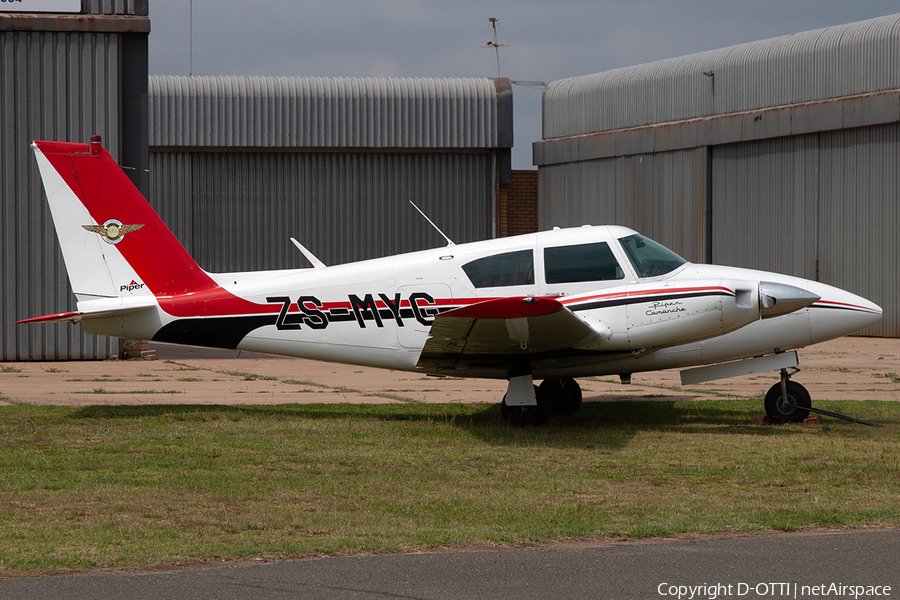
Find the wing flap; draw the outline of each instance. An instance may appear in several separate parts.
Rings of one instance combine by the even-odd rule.
[[[521,358],[575,347],[597,341],[602,335],[555,299],[525,297],[490,300],[448,311],[436,316],[426,343],[417,364],[419,368],[435,371],[454,368],[460,361],[472,360],[482,364],[505,364]]]

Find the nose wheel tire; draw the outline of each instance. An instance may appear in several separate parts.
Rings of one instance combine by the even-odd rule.
[[[781,383],[777,383],[768,390],[764,401],[766,413],[773,421],[784,423],[791,422],[801,422],[809,416],[811,404],[811,396],[804,386],[789,380],[786,382],[787,398],[783,396]]]

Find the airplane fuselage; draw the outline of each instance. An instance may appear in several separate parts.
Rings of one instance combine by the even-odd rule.
[[[597,376],[700,365],[798,348],[843,335],[871,324],[880,310],[865,299],[828,285],[779,274],[729,267],[684,263],[666,274],[640,278],[619,240],[636,234],[622,227],[604,226],[566,229],[447,247],[317,269],[211,275],[221,288],[209,294],[201,292],[157,298],[160,310],[83,321],[87,331],[106,334],[120,322],[121,337],[220,347],[409,371],[508,379],[511,364],[480,365],[472,360],[430,368],[418,364],[436,315],[491,299],[511,297],[552,297],[589,323],[606,323],[614,333],[606,342],[589,348],[557,351],[528,358],[535,378]],[[547,270],[547,250],[605,243],[616,263],[607,280],[553,281]],[[760,319],[756,285],[761,281],[781,283],[806,290],[821,298],[808,307],[768,319]],[[481,281],[478,288],[463,267],[483,258],[518,253],[530,254],[532,272],[521,274],[520,280]],[[732,299],[741,284],[749,288],[742,314],[729,330],[721,301]],[[133,282],[122,295],[153,297],[147,288]],[[660,330],[667,326],[674,330],[668,338]],[[645,340],[636,334],[643,329]]]
[[[509,379],[508,391],[502,403],[504,417],[511,423],[541,423],[549,413],[572,414],[581,405],[581,391],[574,377],[620,374],[626,382],[632,372],[701,366],[682,373],[683,381],[698,381],[766,370],[781,370],[783,380],[766,394],[766,412],[778,420],[802,420],[811,409],[808,393],[786,371],[798,363],[794,349],[864,329],[881,318],[881,309],[864,298],[825,284],[772,273],[720,266],[691,264],[664,247],[628,228],[612,226],[570,228],[458,245],[328,267],[294,239],[315,268],[247,273],[208,274],[193,260],[95,137],[90,144],[36,141],[34,148],[78,311],[20,320],[24,323],[81,322],[88,333],[134,339],[236,349],[440,375]]]

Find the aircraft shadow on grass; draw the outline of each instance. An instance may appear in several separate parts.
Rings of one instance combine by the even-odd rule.
[[[761,437],[795,435],[802,433],[797,427],[771,426],[755,426],[750,423],[752,412],[732,402],[679,402],[655,400],[586,402],[576,416],[553,416],[543,427],[514,427],[505,422],[497,405],[486,406],[474,412],[463,410],[468,405],[450,404],[415,404],[367,405],[353,404],[223,405],[95,405],[78,408],[69,416],[73,419],[127,420],[165,417],[196,421],[199,425],[207,421],[236,418],[316,420],[376,420],[386,422],[439,422],[464,431],[481,440],[494,445],[509,445],[526,443],[537,446],[565,448],[587,446],[614,448],[624,446],[640,431],[667,431],[683,433],[727,433],[756,435]]]

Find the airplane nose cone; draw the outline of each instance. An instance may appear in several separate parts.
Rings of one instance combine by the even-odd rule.
[[[761,281],[759,285],[759,294],[760,316],[764,319],[787,314],[811,305],[822,298],[806,289],[786,284],[780,283]]]
[[[811,328],[813,333],[814,343],[854,333],[876,324],[882,319],[882,310],[880,306],[862,297],[840,289],[820,284],[816,289],[822,296],[822,300],[817,301],[812,308],[811,315]]]

